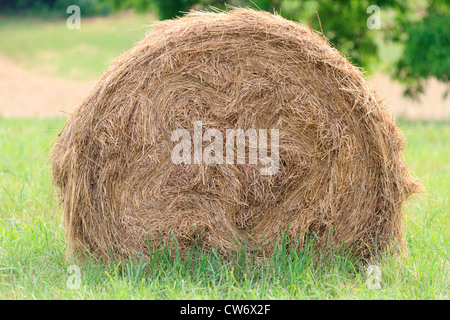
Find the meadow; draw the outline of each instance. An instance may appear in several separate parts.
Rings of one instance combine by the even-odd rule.
[[[190,259],[170,258],[170,252],[161,249],[149,260],[132,260],[119,263],[100,263],[92,259],[77,264],[81,272],[80,288],[72,288],[68,283],[72,274],[69,267],[75,263],[66,259],[62,210],[52,189],[49,150],[67,119],[62,117],[41,119],[0,117],[0,299],[448,299],[450,295],[450,263],[449,259],[450,229],[449,195],[450,185],[450,124],[443,122],[398,122],[409,142],[405,155],[413,176],[419,179],[426,188],[426,192],[409,199],[404,206],[407,248],[400,259],[389,253],[382,256],[378,266],[382,273],[379,290],[368,286],[366,269],[348,255],[337,255],[316,263],[313,251],[308,249],[289,252],[279,250],[263,264],[258,264],[249,255],[238,254],[225,261],[215,252],[192,251]],[[112,58],[127,49],[146,32],[142,25],[149,21],[149,16],[138,16],[131,27],[127,17],[118,18],[116,25],[105,20],[87,19],[79,33],[68,33],[64,21],[56,23],[44,22],[31,19],[2,19],[0,23],[0,54],[10,57],[25,68],[75,79],[95,79],[106,67]],[[8,37],[14,37],[15,41],[8,41]]]
[[[88,79],[97,79],[115,57],[127,50],[144,36],[146,31],[155,19],[155,15],[150,13],[136,15],[126,12],[120,14],[101,18],[91,17],[82,19],[80,29],[68,30],[65,19],[45,21],[35,18],[0,17],[0,54],[12,59],[25,68],[52,76],[60,76],[80,81]]]

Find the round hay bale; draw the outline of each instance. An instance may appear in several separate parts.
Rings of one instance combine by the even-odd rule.
[[[319,247],[330,244],[360,249],[361,256],[367,257],[394,244],[402,245],[402,204],[409,195],[419,190],[419,184],[410,176],[402,158],[404,138],[383,103],[369,87],[363,75],[320,35],[301,25],[272,14],[245,9],[217,13],[193,12],[182,18],[159,22],[145,38],[115,60],[88,96],[76,109],[61,132],[52,152],[54,184],[61,190],[69,252],[84,248],[102,257],[124,257],[136,253],[150,254],[154,249],[176,239],[179,250],[183,253],[195,243],[227,250],[245,241],[247,247],[271,248],[282,236],[302,243],[313,234]],[[279,156],[276,170],[270,174],[264,171],[266,161],[250,162],[250,140],[246,146],[244,163],[201,161],[205,151],[219,136],[226,137],[227,129],[255,129],[261,142],[265,136],[258,130],[267,130],[267,140],[275,143],[265,151]],[[201,138],[200,152],[185,141],[184,147],[191,147],[181,163],[174,162],[174,149],[180,142],[173,138],[177,128],[190,135],[187,139]],[[226,157],[225,149],[216,148],[211,154]],[[278,129],[278,150],[276,150],[276,133]]]

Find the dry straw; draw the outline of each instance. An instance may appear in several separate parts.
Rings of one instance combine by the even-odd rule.
[[[247,9],[235,9],[228,12],[193,12],[182,18],[157,23],[145,38],[115,60],[91,92],[76,109],[60,134],[52,152],[54,184],[59,188],[64,209],[69,252],[85,249],[100,257],[114,256],[120,258],[136,253],[148,254],[174,236],[182,253],[196,242],[206,248],[219,247],[225,253],[234,245],[244,242],[251,248],[258,247],[269,250],[282,234],[302,244],[309,235],[314,234],[318,247],[343,244],[366,258],[391,246],[403,245],[403,225],[402,204],[407,197],[420,190],[420,185],[410,176],[402,157],[405,141],[391,114],[367,83],[363,75],[323,38],[308,27],[286,20],[279,16]],[[201,120],[206,128],[279,129],[280,168],[276,175],[261,176],[258,165],[194,165],[174,164],[171,160],[173,130],[181,128],[192,129],[195,120]]]

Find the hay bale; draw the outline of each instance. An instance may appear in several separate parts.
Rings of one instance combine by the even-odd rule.
[[[216,13],[195,12],[179,19],[159,22],[148,35],[133,48],[116,59],[84,101],[78,106],[61,132],[52,152],[54,183],[61,191],[69,251],[87,248],[96,255],[124,257],[137,252],[147,254],[156,247],[168,243],[171,235],[175,236],[181,253],[198,241],[206,247],[221,247],[225,253],[235,243],[247,242],[247,246],[269,248],[285,233],[290,239],[304,241],[308,235],[315,233],[321,247],[332,236],[332,244],[366,248],[360,254],[366,257],[393,244],[402,244],[402,202],[420,187],[410,175],[402,159],[404,139],[383,103],[368,86],[363,75],[321,36],[301,25],[268,13],[236,8],[228,12]],[[171,138],[175,129],[186,129],[192,134],[195,122],[201,120],[204,128],[216,128],[225,135],[225,129],[279,129],[279,166],[275,175],[261,175],[261,163],[229,164],[175,164],[171,156],[176,143]]]

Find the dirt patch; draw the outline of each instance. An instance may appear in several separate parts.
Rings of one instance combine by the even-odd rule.
[[[9,117],[43,117],[62,116],[70,112],[94,85],[96,81],[79,82],[61,78],[47,76],[39,73],[25,70],[6,57],[0,56],[0,116]],[[368,80],[398,117],[411,120],[443,120],[450,121],[450,97],[443,101],[442,96],[445,91],[445,85],[434,80],[430,81],[425,95],[422,96],[419,102],[415,102],[402,96],[403,87],[385,75],[377,75]]]
[[[429,81],[424,95],[420,97],[419,101],[414,101],[403,96],[404,87],[402,87],[399,83],[392,81],[387,75],[377,75],[369,79],[369,81],[374,89],[378,92],[379,96],[385,100],[387,106],[391,107],[397,118],[410,120],[413,121],[421,120],[432,121],[450,121],[450,97],[444,100],[443,96],[446,90],[446,85],[434,79]]]
[[[70,112],[89,91],[94,85],[96,81],[82,82],[72,81],[66,79],[42,75],[35,72],[24,70],[13,62],[5,57],[0,56],[0,116],[9,117],[41,117],[63,116]]]

